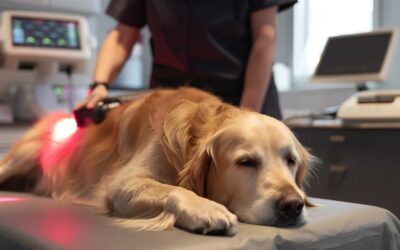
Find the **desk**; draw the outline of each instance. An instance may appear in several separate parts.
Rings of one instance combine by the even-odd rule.
[[[310,185],[306,189],[309,196],[380,206],[387,209],[400,218],[400,123],[384,124],[342,124],[335,119],[330,125],[329,122],[308,122],[298,123],[292,122],[288,124],[301,142],[315,156],[319,159],[314,177],[310,178]]]

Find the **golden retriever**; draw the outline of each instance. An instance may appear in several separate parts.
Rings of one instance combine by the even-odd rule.
[[[233,234],[238,221],[256,224],[279,226],[289,226],[304,223],[306,219],[305,205],[309,205],[301,185],[309,170],[308,164],[311,156],[283,123],[273,118],[248,110],[225,104],[213,95],[191,88],[181,88],[177,90],[154,90],[135,100],[110,111],[102,123],[70,131],[66,128],[60,131],[60,123],[70,116],[66,114],[52,114],[39,121],[11,150],[9,154],[0,162],[0,187],[5,188],[16,182],[19,188],[41,195],[46,195],[58,200],[85,204],[102,209],[124,226],[148,230],[163,230],[174,226],[199,233],[223,232],[227,234]]]

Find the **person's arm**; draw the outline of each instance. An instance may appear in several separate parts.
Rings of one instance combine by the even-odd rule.
[[[110,31],[103,44],[98,55],[93,77],[93,82],[111,83],[119,73],[127,59],[130,57],[133,46],[138,39],[139,35],[139,29],[132,27],[120,23]],[[107,88],[103,85],[99,85],[89,93],[88,97],[76,105],[74,109],[78,109],[84,106],[88,108],[93,108],[96,104],[98,102],[107,96],[108,92]]]
[[[253,37],[253,44],[246,68],[244,88],[241,99],[240,106],[252,109],[259,112],[261,111],[270,80],[273,60],[275,55],[276,43],[276,19],[277,7],[275,6],[259,10],[251,13],[251,26]]]

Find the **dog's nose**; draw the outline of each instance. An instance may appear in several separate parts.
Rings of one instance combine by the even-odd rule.
[[[293,219],[298,217],[301,213],[304,206],[304,202],[301,198],[290,196],[292,197],[289,197],[283,198],[277,201],[276,207],[279,213],[280,213],[286,217]]]

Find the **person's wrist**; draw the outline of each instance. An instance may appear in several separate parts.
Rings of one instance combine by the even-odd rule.
[[[107,90],[109,90],[109,84],[110,83],[104,82],[95,81],[91,83],[88,88],[91,93],[94,89],[95,89],[100,86],[102,86]]]

